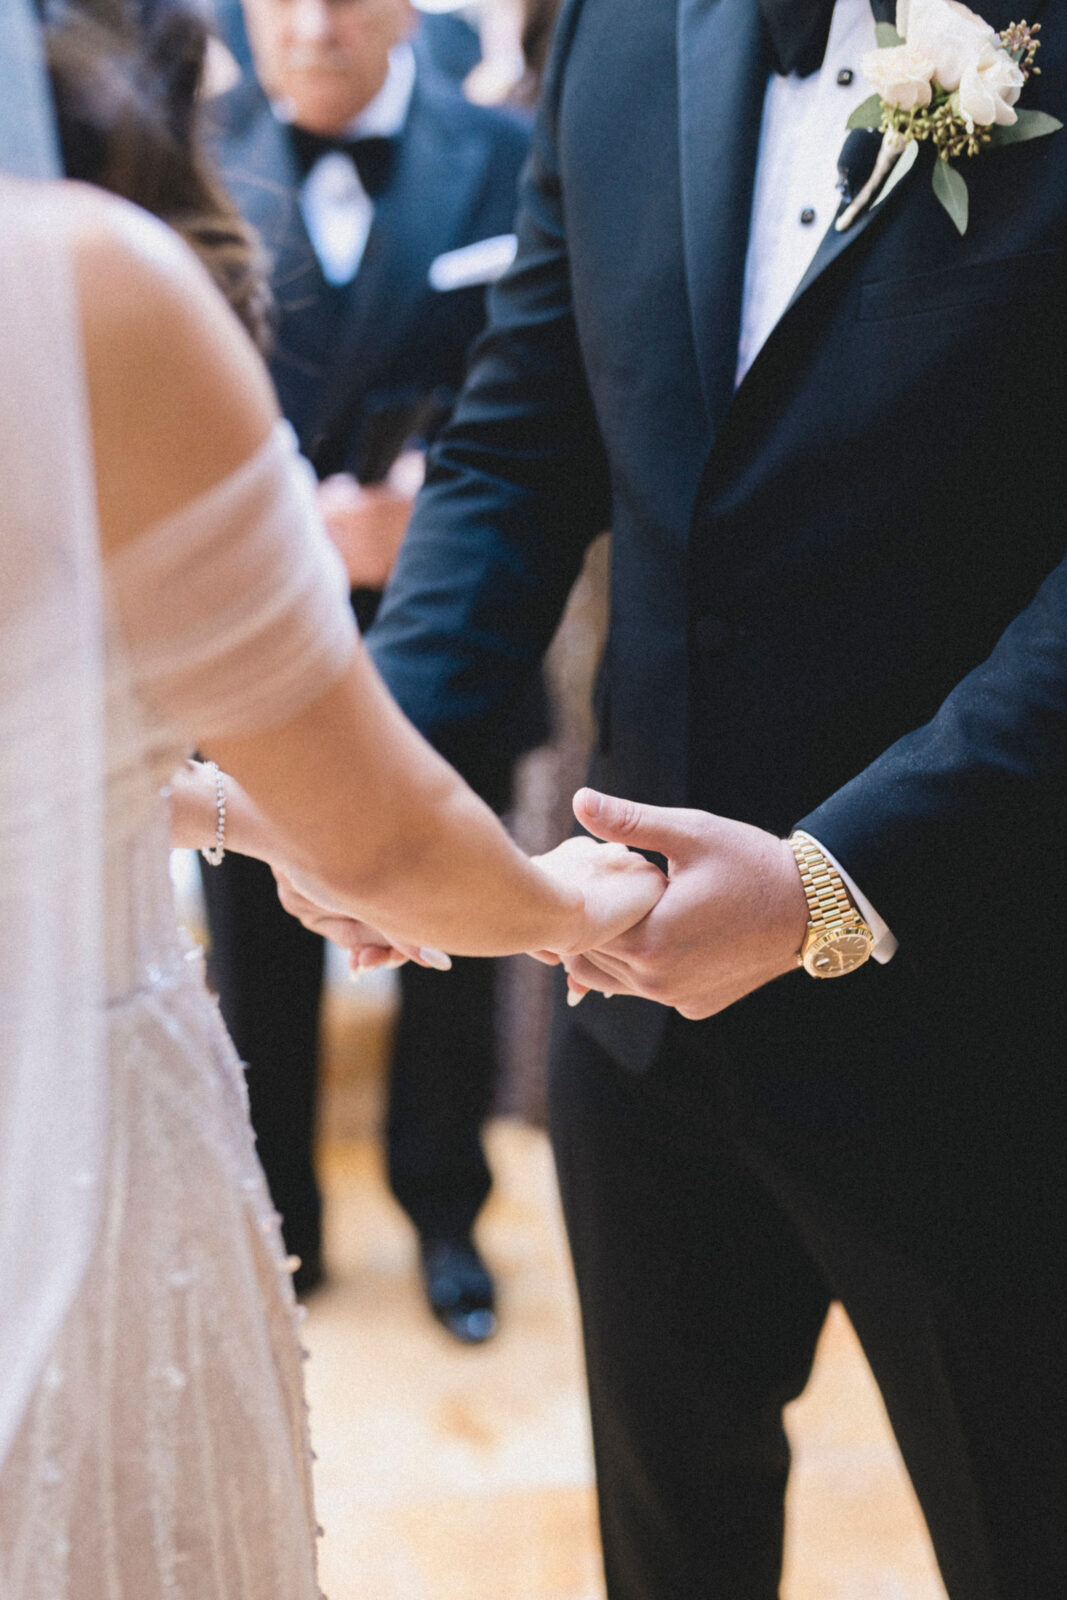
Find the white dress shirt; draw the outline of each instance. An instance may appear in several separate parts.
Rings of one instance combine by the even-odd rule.
[[[771,75],[765,92],[744,283],[737,374],[739,384],[791,298],[839,208],[837,161],[846,137],[848,116],[871,92],[859,72],[860,57],[876,46],[875,25],[869,0],[836,0],[822,69],[806,77]]]
[[[848,116],[870,93],[858,70],[861,56],[876,47],[875,24],[869,0],[836,0],[823,67],[806,77],[771,75],[765,93],[744,281],[736,381],[740,383],[792,297],[839,207],[837,161],[846,137]],[[838,862],[824,849],[824,853],[839,873],[875,936],[873,959],[888,962],[898,947],[891,930]]]
[[[362,260],[373,219],[375,205],[364,188],[351,158],[338,150],[321,155],[306,176],[299,192],[299,202],[308,235],[327,281],[338,287],[354,278]],[[390,51],[386,80],[376,96],[341,133],[344,138],[400,135],[406,121],[415,84],[416,62],[411,45],[405,41]],[[291,112],[283,105],[274,106],[279,120],[292,121]]]

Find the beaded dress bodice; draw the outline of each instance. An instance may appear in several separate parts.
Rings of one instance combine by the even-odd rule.
[[[352,649],[352,620],[289,432],[282,426],[233,478],[167,524],[148,531],[104,569],[108,608],[106,857],[107,1141],[95,1250],[0,1473],[0,1600],[316,1600],[315,1529],[295,1305],[277,1222],[255,1154],[242,1071],[204,982],[201,956],[177,926],[169,869],[168,816],[161,789],[185,752],[214,733],[271,724],[291,715],[335,679]]]

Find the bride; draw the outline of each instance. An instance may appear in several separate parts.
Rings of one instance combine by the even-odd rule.
[[[193,255],[165,225],[110,195],[46,178],[54,141],[31,12],[5,0],[0,23],[0,385],[0,1401],[0,1598],[13,1600],[314,1600],[318,1592],[296,1313],[277,1225],[253,1151],[240,1068],[203,981],[201,962],[177,930],[168,872],[171,823],[182,842],[212,847],[222,826],[213,775],[180,764],[198,746],[226,772],[225,846],[260,854],[332,915],[366,918],[402,947],[482,955],[539,949],[567,955],[604,942],[648,912],[663,887],[658,871],[622,849],[576,840],[534,863],[518,853],[490,813],[402,719],[356,638],[339,569],[317,519],[311,487],[251,345]]]

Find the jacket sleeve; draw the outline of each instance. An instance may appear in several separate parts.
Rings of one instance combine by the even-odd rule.
[[[988,658],[954,688],[928,723],[898,741],[797,825],[816,836],[842,863],[897,936],[902,950],[937,938],[987,948],[1022,919],[1045,918],[1067,887],[1063,818],[1067,787],[1067,563],[1064,559],[1001,636]]]
[[[547,647],[588,544],[610,521],[610,495],[604,450],[596,424],[576,332],[556,138],[561,67],[580,2],[576,0],[562,13],[556,50],[520,191],[517,261],[491,293],[487,329],[475,346],[470,371],[452,417],[431,450],[428,478],[368,643],[384,679],[408,716],[462,770],[504,722]]]

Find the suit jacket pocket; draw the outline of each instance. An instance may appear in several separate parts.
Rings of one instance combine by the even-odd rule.
[[[862,285],[859,320],[874,321],[941,312],[962,306],[1028,297],[1052,285],[1062,272],[1063,250],[1051,249],[869,283]]]

